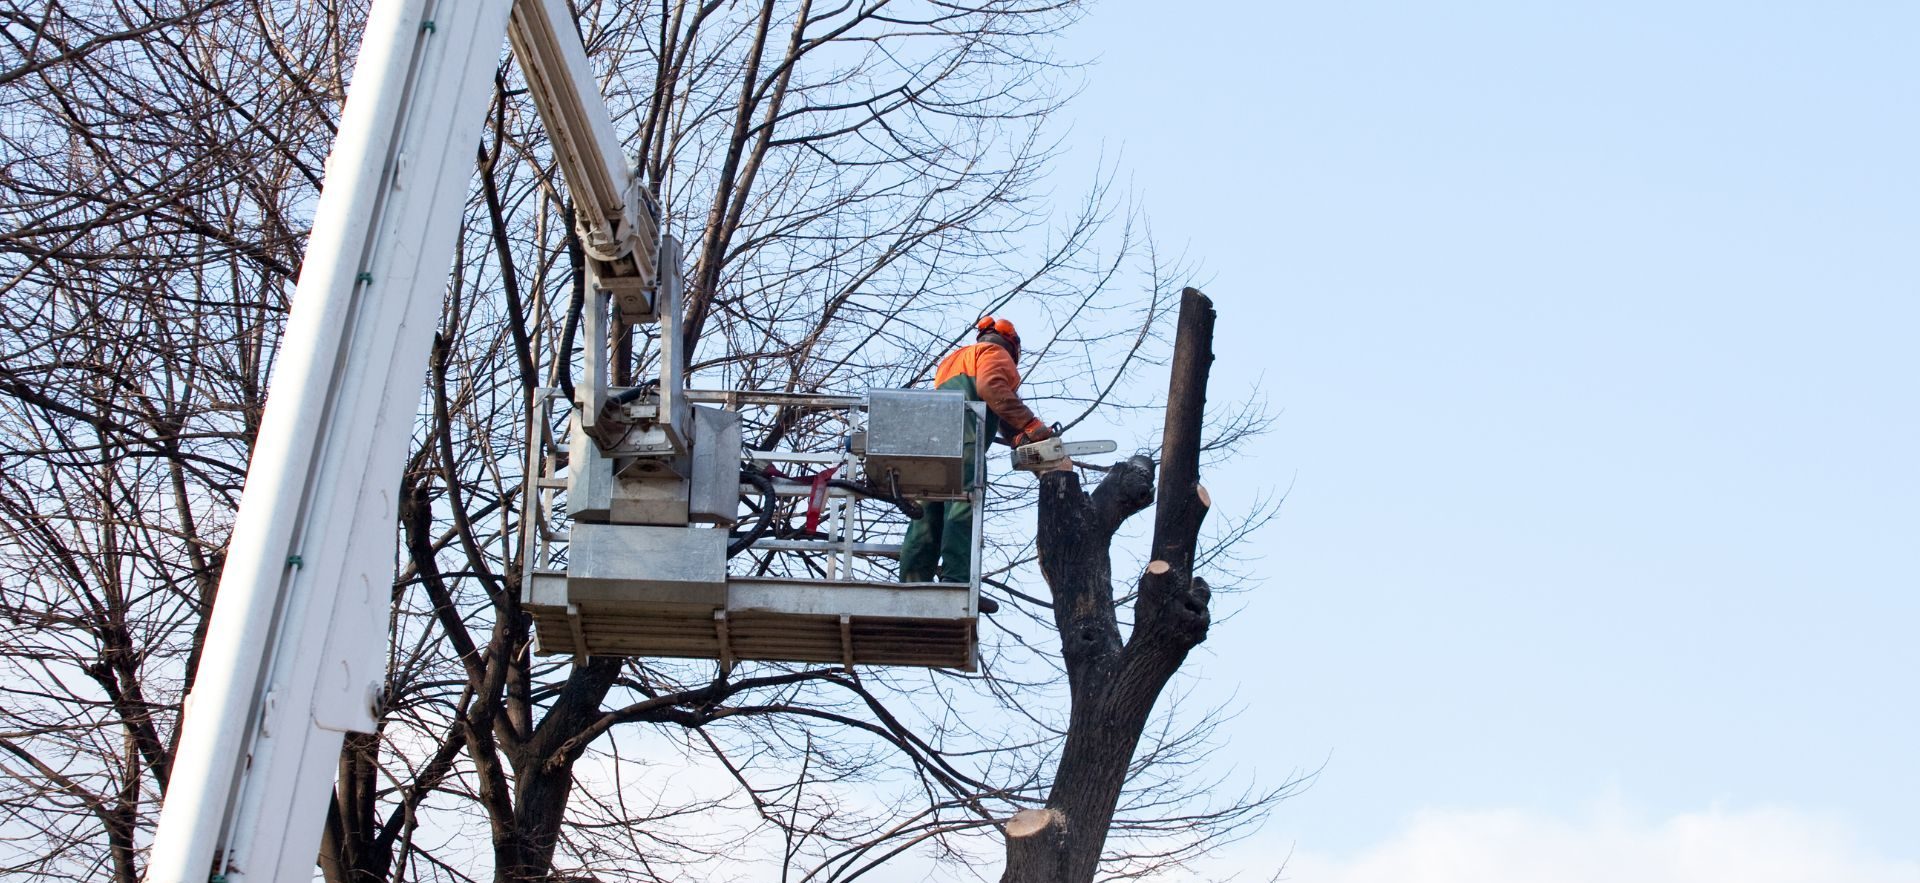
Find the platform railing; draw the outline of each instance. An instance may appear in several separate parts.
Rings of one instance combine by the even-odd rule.
[[[729,580],[831,585],[914,586],[898,582],[896,565],[907,520],[890,503],[829,484],[817,502],[821,509],[814,536],[769,535],[759,538],[729,562]],[[565,517],[566,463],[572,404],[558,388],[537,388],[532,428],[536,439],[527,449],[528,503],[522,526],[525,586],[539,576],[565,578],[569,520]],[[789,503],[815,494],[812,477],[833,468],[835,477],[858,483],[864,480],[863,458],[843,442],[838,450],[742,450],[742,469],[772,469],[783,477],[772,478],[773,497],[762,504],[787,519],[804,517],[804,510]],[[688,402],[738,411],[753,409],[800,409],[840,425],[828,436],[848,439],[865,430],[866,396],[693,389],[685,391]],[[969,615],[976,615],[982,564],[987,439],[975,445],[974,482],[960,494],[929,496],[928,501],[966,501],[972,503]],[[968,405],[977,421],[985,422],[985,405],[976,401]],[[742,483],[742,493],[760,493],[753,485]]]

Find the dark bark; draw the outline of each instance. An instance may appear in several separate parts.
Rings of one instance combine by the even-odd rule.
[[[554,851],[564,819],[564,812],[573,784],[572,766],[587,748],[587,742],[570,739],[602,717],[601,703],[621,671],[622,660],[611,657],[592,657],[586,664],[573,667],[567,682],[529,740],[502,747],[513,770],[513,816],[508,850],[497,850],[496,880],[523,881],[545,880],[551,872]]]
[[[1139,578],[1132,633],[1123,640],[1116,619],[1110,552],[1113,534],[1123,521],[1155,501],[1155,463],[1139,455],[1117,465],[1090,495],[1083,490],[1076,472],[1050,472],[1041,477],[1037,545],[1042,572],[1049,585],[1070,686],[1071,706],[1068,732],[1045,811],[1026,811],[1007,824],[1007,863],[1002,883],[1090,883],[1094,878],[1132,757],[1160,693],[1191,650],[1205,639],[1209,621],[1207,584],[1191,572],[1199,530],[1208,510],[1208,497],[1197,481],[1214,317],[1211,301],[1195,289],[1183,290],[1164,428],[1151,563]]]
[[[341,753],[334,801],[330,804],[322,839],[320,865],[328,883],[367,883],[385,879],[386,860],[373,857],[372,841],[379,828],[375,811],[378,785],[375,759],[379,741],[376,735],[355,733],[346,736]]]

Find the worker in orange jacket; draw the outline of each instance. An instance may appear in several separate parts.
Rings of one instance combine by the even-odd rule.
[[[976,342],[960,349],[943,359],[936,372],[935,387],[962,391],[969,401],[984,401],[988,407],[984,435],[989,442],[998,435],[1017,446],[1050,438],[1055,434],[1017,395],[1021,379],[1017,366],[1021,341],[1011,320],[986,317],[976,324]],[[971,575],[972,505],[965,501],[930,501],[923,504],[923,514],[909,524],[900,552],[900,581],[907,582],[943,581],[968,582]],[[965,437],[963,479],[970,486],[974,479],[976,433],[970,420]]]

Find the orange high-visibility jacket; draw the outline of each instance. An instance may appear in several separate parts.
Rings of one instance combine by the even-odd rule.
[[[990,412],[1007,428],[1009,437],[1039,429],[1043,424],[1020,398],[1017,392],[1021,379],[1014,360],[1007,350],[996,344],[983,342],[963,347],[946,357],[938,367],[934,385],[940,389],[959,389],[966,393],[968,399],[985,402]]]

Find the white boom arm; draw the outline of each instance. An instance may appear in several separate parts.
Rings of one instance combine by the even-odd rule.
[[[625,285],[637,294],[652,284],[657,217],[622,156],[564,0],[414,0],[374,0],[326,176],[185,720],[147,871],[148,883],[310,881],[344,732],[372,732],[386,679],[399,480],[412,432],[425,359],[438,317],[493,75],[511,15],[513,43],[574,193],[582,236],[603,289]]]
[[[508,38],[530,86],[531,95],[551,137],[558,163],[573,197],[577,232],[596,277],[596,284],[611,295],[628,321],[654,318],[656,307],[650,295],[655,283],[659,212],[625,158],[565,0],[518,0],[511,17]]]

